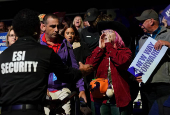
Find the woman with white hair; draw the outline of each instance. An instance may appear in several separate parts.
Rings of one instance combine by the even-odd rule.
[[[82,17],[80,16],[75,16],[73,20],[73,25],[75,26],[79,33],[80,33],[83,28],[84,28],[83,23]]]

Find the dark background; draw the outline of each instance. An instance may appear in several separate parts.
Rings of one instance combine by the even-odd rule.
[[[124,14],[135,13],[142,13],[140,12],[144,9],[150,8],[154,8],[156,10],[163,9],[170,4],[169,3],[167,0],[165,1],[167,2],[151,0],[145,1],[139,0],[141,1],[135,0],[136,1],[125,0],[127,1],[121,0],[104,0],[100,1],[94,0],[0,0],[0,20],[3,20],[12,19],[18,11],[24,8],[27,8],[38,11],[40,13],[46,13],[61,12],[65,12],[68,14],[81,13],[86,12],[87,9],[90,8],[94,7],[100,10],[107,9],[111,9],[118,8],[123,10]],[[152,2],[152,3],[149,2],[153,1]]]
[[[11,25],[13,17],[22,9],[27,8],[34,10],[40,13],[40,14],[45,13],[45,14],[49,13],[60,12],[66,12],[66,16],[73,20],[74,16],[79,15],[83,17],[88,8],[97,8],[98,10],[106,13],[107,9],[117,9],[117,11],[119,11],[120,16],[117,16],[116,21],[119,21],[126,25],[128,28],[132,37],[132,38],[137,39],[136,37],[138,37],[143,34],[141,29],[139,27],[134,17],[139,16],[144,10],[153,8],[158,14],[160,10],[161,10],[165,9],[170,3],[166,0],[158,0],[160,1],[150,0],[123,0],[96,0],[0,0],[0,20],[5,21],[6,25]],[[128,23],[125,22],[128,21]]]

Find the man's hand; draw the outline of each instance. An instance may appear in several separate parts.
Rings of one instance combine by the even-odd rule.
[[[80,97],[83,98],[86,103],[87,103],[86,94],[85,96],[85,91],[81,91],[79,94],[79,99]]]
[[[168,47],[169,49],[170,47],[170,43],[167,41],[162,40],[158,40],[155,44],[154,46],[155,50],[161,50],[162,46],[164,45]]]
[[[164,27],[167,27],[168,26],[167,21],[165,18],[166,17],[163,17],[162,22],[164,25]]]
[[[138,76],[137,78],[136,76],[136,80],[138,83],[142,82],[142,78],[141,80],[142,76]]]
[[[79,69],[82,73],[83,76],[87,76],[89,74],[93,71],[93,66],[89,64],[84,64],[80,62],[79,63]]]

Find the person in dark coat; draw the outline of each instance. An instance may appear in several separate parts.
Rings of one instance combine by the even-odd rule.
[[[23,9],[14,17],[13,22],[13,26],[16,36],[18,36],[18,40],[4,51],[2,53],[0,56],[0,63],[1,67],[0,78],[0,97],[1,115],[40,115],[44,114],[44,106],[46,98],[47,92],[48,77],[49,73],[54,72],[58,77],[61,81],[69,83],[81,79],[82,75],[86,75],[86,73],[90,73],[91,68],[90,65],[84,65],[80,63],[79,70],[69,67],[64,64],[59,56],[51,49],[46,46],[40,45],[37,41],[40,35],[40,22],[38,17],[38,13],[32,10],[27,9]]]

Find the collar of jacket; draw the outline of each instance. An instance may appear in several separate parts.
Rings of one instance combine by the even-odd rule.
[[[163,26],[161,26],[161,29],[159,33],[157,34],[160,34],[164,32],[167,32],[167,29],[169,29]]]
[[[63,48],[65,46],[69,47],[67,48],[72,48],[72,46],[64,37],[60,47]],[[42,37],[46,34],[44,33],[42,34],[41,34],[40,38],[40,42],[42,45],[46,45],[47,47],[47,42],[46,44],[43,40],[42,42]]]
[[[61,49],[62,48],[65,46],[67,46],[70,50],[72,47],[73,46],[69,43],[71,42],[69,42],[65,39],[63,39],[63,41],[61,45]]]
[[[20,37],[19,36],[18,41],[33,41],[38,42],[36,39],[31,36],[22,36],[24,37]]]

